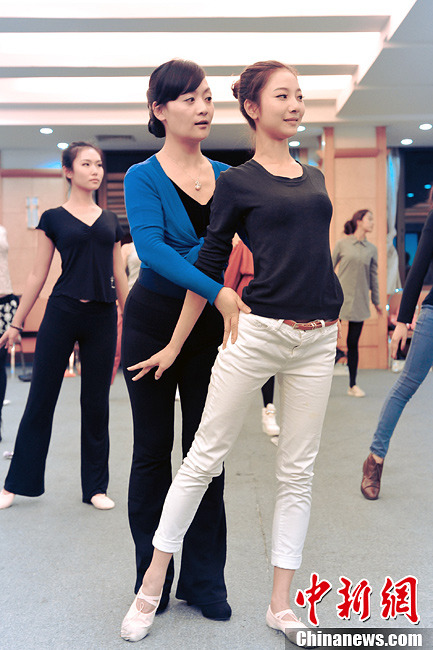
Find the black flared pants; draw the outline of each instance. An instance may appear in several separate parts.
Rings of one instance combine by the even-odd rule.
[[[129,488],[128,506],[130,526],[136,549],[137,578],[135,588],[137,592],[153,555],[152,539],[158,524],[166,494],[172,480],[172,468],[171,459],[174,435],[175,388],[179,387],[182,416],[182,450],[184,457],[191,445],[202,415],[211,371],[223,333],[222,318],[216,309],[208,304],[175,362],[156,382],[153,371],[135,383],[127,367],[148,358],[167,344],[171,337],[184,301],[160,295],[146,289],[137,282],[129,294],[125,308],[122,341],[122,363],[132,407],[134,430],[134,446]],[[226,557],[226,525],[223,498],[224,474],[212,480],[184,541],[180,573],[176,596],[193,604],[202,605],[224,601],[227,596],[224,578],[224,569]],[[170,591],[175,568],[171,561],[164,589],[165,593]]]
[[[45,490],[44,478],[46,461],[51,435],[54,412],[68,360],[77,341],[80,349],[81,373],[81,476],[83,501],[88,503],[94,494],[107,492],[108,480],[108,466],[109,444],[108,428],[110,383],[116,340],[116,303],[83,302],[64,296],[52,296],[49,300],[37,337],[31,385],[26,406],[18,431],[11,465],[5,481],[5,488],[12,493],[28,496],[40,496]]]

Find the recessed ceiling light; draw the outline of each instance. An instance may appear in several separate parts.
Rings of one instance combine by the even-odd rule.
[[[407,192],[407,196],[408,198],[412,198],[414,197],[414,193],[410,192],[408,194]]]
[[[48,135],[53,133],[53,129],[49,127],[42,127],[44,128],[40,128],[40,133],[43,134]]]
[[[401,142],[402,145],[409,145],[413,143],[413,140],[409,138],[404,138],[406,139],[402,139]]]
[[[298,126],[297,130],[298,132],[302,132],[306,130],[306,127],[303,125],[299,125],[301,126]]]
[[[62,150],[66,149],[69,145],[68,143],[64,142],[59,142],[58,144],[57,142],[57,147]]]
[[[429,123],[422,123],[424,124],[420,124],[419,127],[420,130],[429,130],[433,128],[433,125]]]
[[[293,140],[288,143],[290,147],[298,147],[300,146],[300,142],[296,140]]]
[[[426,184],[425,183],[424,188],[428,190],[431,189],[432,185],[430,184]]]

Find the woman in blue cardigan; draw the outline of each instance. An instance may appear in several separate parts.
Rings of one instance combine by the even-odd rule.
[[[129,295],[125,309],[122,348],[122,366],[124,370],[138,359],[148,358],[168,343],[182,307],[186,289],[192,287],[213,303],[222,285],[199,272],[194,266],[209,222],[210,208],[216,180],[228,166],[208,159],[201,153],[200,144],[208,136],[214,111],[211,94],[203,69],[190,61],[172,60],[158,67],[151,75],[147,96],[150,116],[148,130],[157,137],[165,137],[164,146],[156,155],[130,168],[125,176],[125,201],[134,244],[141,261],[139,278]],[[131,373],[125,373],[133,413],[134,445],[128,500],[129,519],[136,550],[137,577],[135,591],[139,589],[153,553],[152,539],[158,524],[166,494],[171,483],[171,454],[173,445],[175,392],[179,389],[182,414],[182,453],[187,454],[202,415],[212,367],[223,336],[223,321],[216,308],[208,304],[176,362],[159,382],[149,376],[139,383],[132,381]],[[224,478],[222,474],[211,483],[185,540],[176,597],[200,608],[203,615],[216,620],[227,620],[231,615],[224,579],[226,552],[226,525],[223,498]],[[167,608],[174,570],[171,562],[158,611]]]

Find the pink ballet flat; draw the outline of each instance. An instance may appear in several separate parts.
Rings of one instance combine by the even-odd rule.
[[[141,587],[123,621],[121,629],[121,637],[128,641],[136,642],[146,637],[150,630],[161,598],[162,593],[158,596],[150,596],[143,594]],[[143,612],[137,602],[140,598],[155,607],[152,611],[147,613]]]
[[[109,498],[106,494],[95,494],[91,499],[91,503],[94,507],[98,509],[105,510],[111,509],[115,507],[114,501]]]
[[[299,620],[290,608],[274,614],[269,606],[266,615],[266,622],[269,627],[283,632],[288,639],[293,643],[297,645],[297,634],[300,630],[307,629],[307,626]],[[293,620],[282,620],[285,615],[290,614]],[[306,648],[310,646],[302,646]]]
[[[3,489],[0,493],[0,509],[5,509],[11,506],[13,502],[15,495],[14,493],[5,493]]]

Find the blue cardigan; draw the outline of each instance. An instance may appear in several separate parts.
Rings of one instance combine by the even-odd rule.
[[[213,280],[194,267],[203,239],[198,237],[180,198],[172,182],[165,173],[155,155],[145,161],[134,165],[127,171],[124,181],[126,210],[132,236],[141,264],[140,283],[157,292],[182,298],[185,293],[183,289],[189,289],[204,297],[212,304],[223,285]],[[216,180],[222,171],[226,170],[229,166],[223,163],[209,160],[212,165]]]

